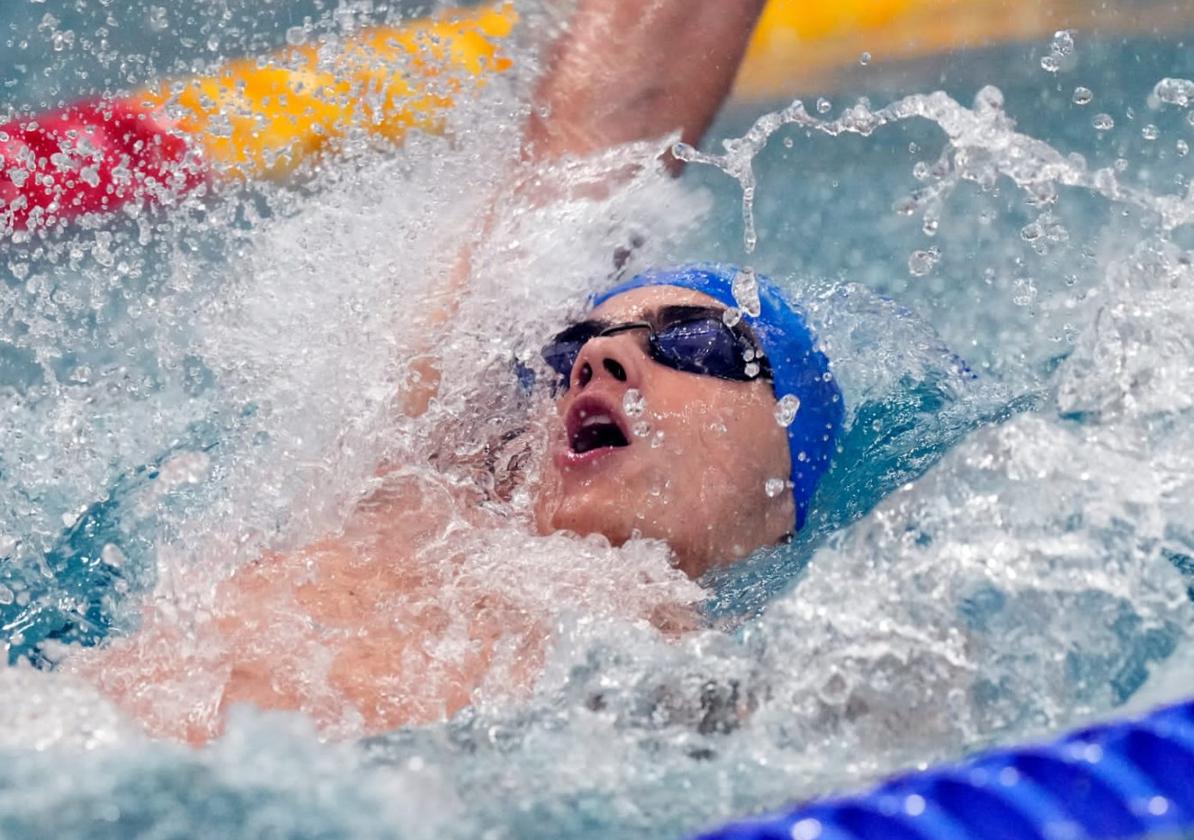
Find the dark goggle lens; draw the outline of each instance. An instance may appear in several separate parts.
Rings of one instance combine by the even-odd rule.
[[[736,333],[718,318],[697,318],[669,324],[648,336],[650,355],[656,361],[678,371],[734,380],[747,381],[758,376],[747,372],[747,354],[755,348],[747,338]],[[567,389],[573,368],[584,344],[607,331],[581,324],[563,331],[544,347],[541,354],[545,361],[560,377],[559,387]]]
[[[583,343],[579,341],[565,341],[555,340],[542,349],[542,356],[546,363],[562,378],[565,385],[570,378],[572,369],[580,353]]]
[[[719,320],[704,318],[669,325],[651,336],[652,356],[658,361],[679,371],[734,380],[748,380],[754,378],[747,373],[747,351],[753,349],[748,341]]]

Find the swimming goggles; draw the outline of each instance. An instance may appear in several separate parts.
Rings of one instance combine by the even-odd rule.
[[[735,381],[770,379],[771,371],[766,359],[751,336],[743,328],[728,326],[723,319],[723,310],[703,307],[677,306],[662,308],[649,319],[615,324],[594,320],[587,320],[571,325],[556,335],[542,350],[543,359],[560,377],[559,387],[567,391],[574,367],[584,345],[595,338],[610,336],[633,330],[647,330],[647,352],[652,360],[674,370]]]

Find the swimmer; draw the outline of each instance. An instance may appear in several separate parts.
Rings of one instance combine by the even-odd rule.
[[[692,578],[785,539],[803,526],[819,480],[829,465],[844,414],[840,393],[802,318],[767,279],[742,276],[732,267],[703,263],[644,272],[598,293],[585,317],[544,338],[544,365],[558,376],[541,479],[534,489],[533,527],[543,540],[599,535],[617,547],[639,537],[667,542],[676,567]],[[221,586],[203,619],[181,630],[176,620],[151,607],[136,635],[113,641],[78,668],[155,733],[201,743],[220,732],[225,711],[237,703],[307,712],[332,735],[370,733],[443,719],[468,705],[499,659],[512,692],[531,685],[539,674],[549,627],[490,581],[455,572],[452,558],[428,561],[462,522],[482,531],[494,516],[470,494],[399,466],[388,468],[384,487],[360,503],[340,532],[290,554],[270,554],[248,564]],[[728,93],[763,0],[693,4],[687,0],[584,0],[552,55],[527,132],[524,157],[531,162],[591,153],[624,142],[660,137],[679,128],[685,141],[697,143]],[[411,415],[421,414],[435,394],[437,359],[426,357],[421,383],[400,399]],[[650,618],[672,633],[693,626],[692,615],[664,601]],[[651,406],[651,437],[668,442],[659,447],[635,433],[636,402]],[[697,69],[672,57],[699,57]],[[436,315],[442,322],[452,317],[450,306]]]

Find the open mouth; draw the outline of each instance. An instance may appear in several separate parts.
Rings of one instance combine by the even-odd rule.
[[[569,412],[567,423],[568,439],[571,452],[578,455],[606,448],[629,447],[630,441],[615,411],[595,400],[583,400],[574,404]]]

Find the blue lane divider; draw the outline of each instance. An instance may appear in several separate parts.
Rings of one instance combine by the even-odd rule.
[[[867,793],[808,804],[781,815],[742,820],[701,836],[698,840],[1126,840],[1194,834],[1194,699],[1155,711],[1141,720],[1094,726],[1074,732],[1052,743],[986,752],[967,762],[895,777]]]

